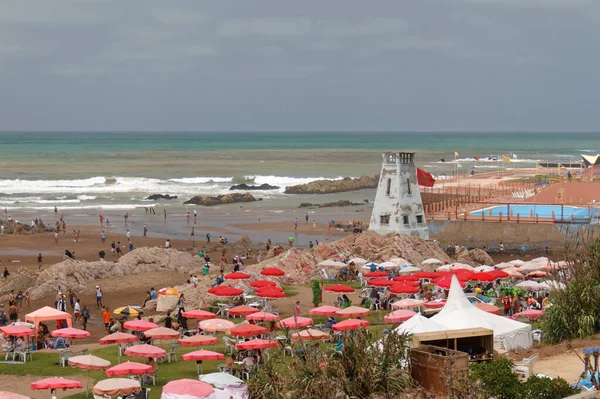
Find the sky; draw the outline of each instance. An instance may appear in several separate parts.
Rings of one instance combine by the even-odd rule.
[[[0,0],[0,130],[130,130],[347,131],[600,131],[600,78],[600,0],[376,0],[231,1],[171,0]]]

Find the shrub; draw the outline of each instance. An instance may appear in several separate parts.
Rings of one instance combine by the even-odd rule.
[[[312,302],[315,307],[319,306],[319,305],[321,301],[321,286],[319,280],[315,279],[314,278],[311,282],[312,292],[313,297],[312,298]]]

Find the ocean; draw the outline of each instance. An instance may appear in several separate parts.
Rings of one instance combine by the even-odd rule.
[[[280,189],[258,192],[268,206],[285,202],[283,191],[287,186],[324,178],[353,177],[379,173],[382,151],[415,151],[417,164],[437,176],[449,175],[455,167],[463,171],[489,171],[498,167],[498,157],[504,155],[511,157],[511,164],[503,167],[533,168],[538,160],[579,161],[581,154],[596,154],[600,146],[600,135],[591,133],[539,133],[375,132],[0,132],[0,207],[12,210],[51,210],[55,205],[65,209],[89,209],[128,210],[156,204],[145,199],[149,194],[159,193],[177,195],[184,200],[194,195],[216,195],[228,192],[231,185],[237,183],[277,185]]]

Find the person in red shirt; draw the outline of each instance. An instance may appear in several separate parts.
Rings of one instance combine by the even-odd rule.
[[[504,308],[504,314],[505,316],[509,316],[510,312],[511,302],[511,300],[507,293],[502,299],[502,301]]]

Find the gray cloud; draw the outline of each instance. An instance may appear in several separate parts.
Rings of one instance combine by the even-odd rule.
[[[600,123],[595,105],[599,86],[596,79],[600,0],[425,0],[416,2],[340,0],[293,3],[270,0],[247,2],[225,0],[217,2],[141,0],[42,0],[18,1],[0,0],[0,83],[5,95],[0,97],[0,130],[26,129],[205,130],[462,130],[594,130]]]

